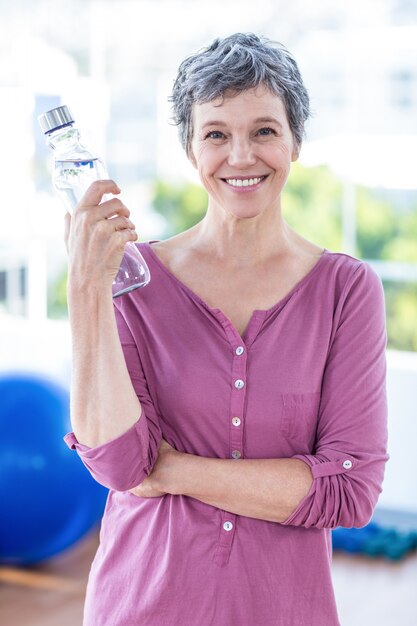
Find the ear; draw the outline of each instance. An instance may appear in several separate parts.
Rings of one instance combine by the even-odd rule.
[[[301,148],[301,145],[297,143],[294,143],[294,145],[291,157],[292,162],[294,162],[298,160]]]

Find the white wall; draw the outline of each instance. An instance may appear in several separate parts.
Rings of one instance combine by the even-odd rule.
[[[70,384],[71,368],[71,345],[68,321],[55,320],[29,321],[22,317],[9,316],[5,314],[0,314],[0,375],[10,372],[29,372],[43,375],[68,388]]]
[[[389,414],[389,449],[390,459],[387,465],[383,491],[380,497],[379,503],[381,507],[393,508],[417,513],[417,368],[417,353],[413,353],[389,351],[387,355],[388,371],[387,387]]]

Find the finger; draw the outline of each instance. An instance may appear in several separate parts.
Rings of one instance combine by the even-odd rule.
[[[108,228],[114,231],[121,231],[127,229],[135,230],[135,226],[132,221],[128,218],[124,216],[119,216],[110,219],[104,222]]]
[[[145,483],[146,479],[142,483],[133,488],[129,490],[128,491],[134,495],[138,496],[139,497],[145,497],[145,494],[150,491],[148,490],[150,489],[149,484]]]
[[[126,230],[122,230],[118,231],[118,234],[121,248],[124,248],[124,245],[129,242],[133,242],[137,240],[138,236],[135,230],[133,229],[124,229]]]
[[[102,199],[104,195],[108,193],[113,194],[119,194],[121,191],[117,184],[112,180],[105,179],[101,179],[93,182],[89,187],[83,196],[78,206],[79,207],[89,207],[98,205]]]
[[[99,204],[101,205],[87,207],[79,206],[76,218],[82,218],[82,222],[88,227],[96,223],[109,221],[112,222],[115,217],[120,216],[127,218],[130,216],[130,211],[118,198],[114,198]]]
[[[166,440],[162,439],[161,440],[159,448],[159,451],[168,451],[176,449],[172,447]]]
[[[130,210],[117,198],[113,198],[104,202],[103,202],[98,206],[93,209],[96,211],[98,219],[107,219],[111,218],[115,215],[122,215],[126,217],[130,217]],[[90,212],[91,214],[91,207]]]

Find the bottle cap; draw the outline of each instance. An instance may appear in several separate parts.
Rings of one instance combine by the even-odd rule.
[[[64,105],[46,112],[38,116],[38,121],[42,131],[45,135],[58,129],[74,123],[74,119],[68,107]]]

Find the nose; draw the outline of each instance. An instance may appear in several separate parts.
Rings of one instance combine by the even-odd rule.
[[[253,151],[253,147],[250,141],[242,138],[234,138],[230,145],[230,151],[228,157],[228,164],[232,167],[243,170],[256,163],[256,157]]]

